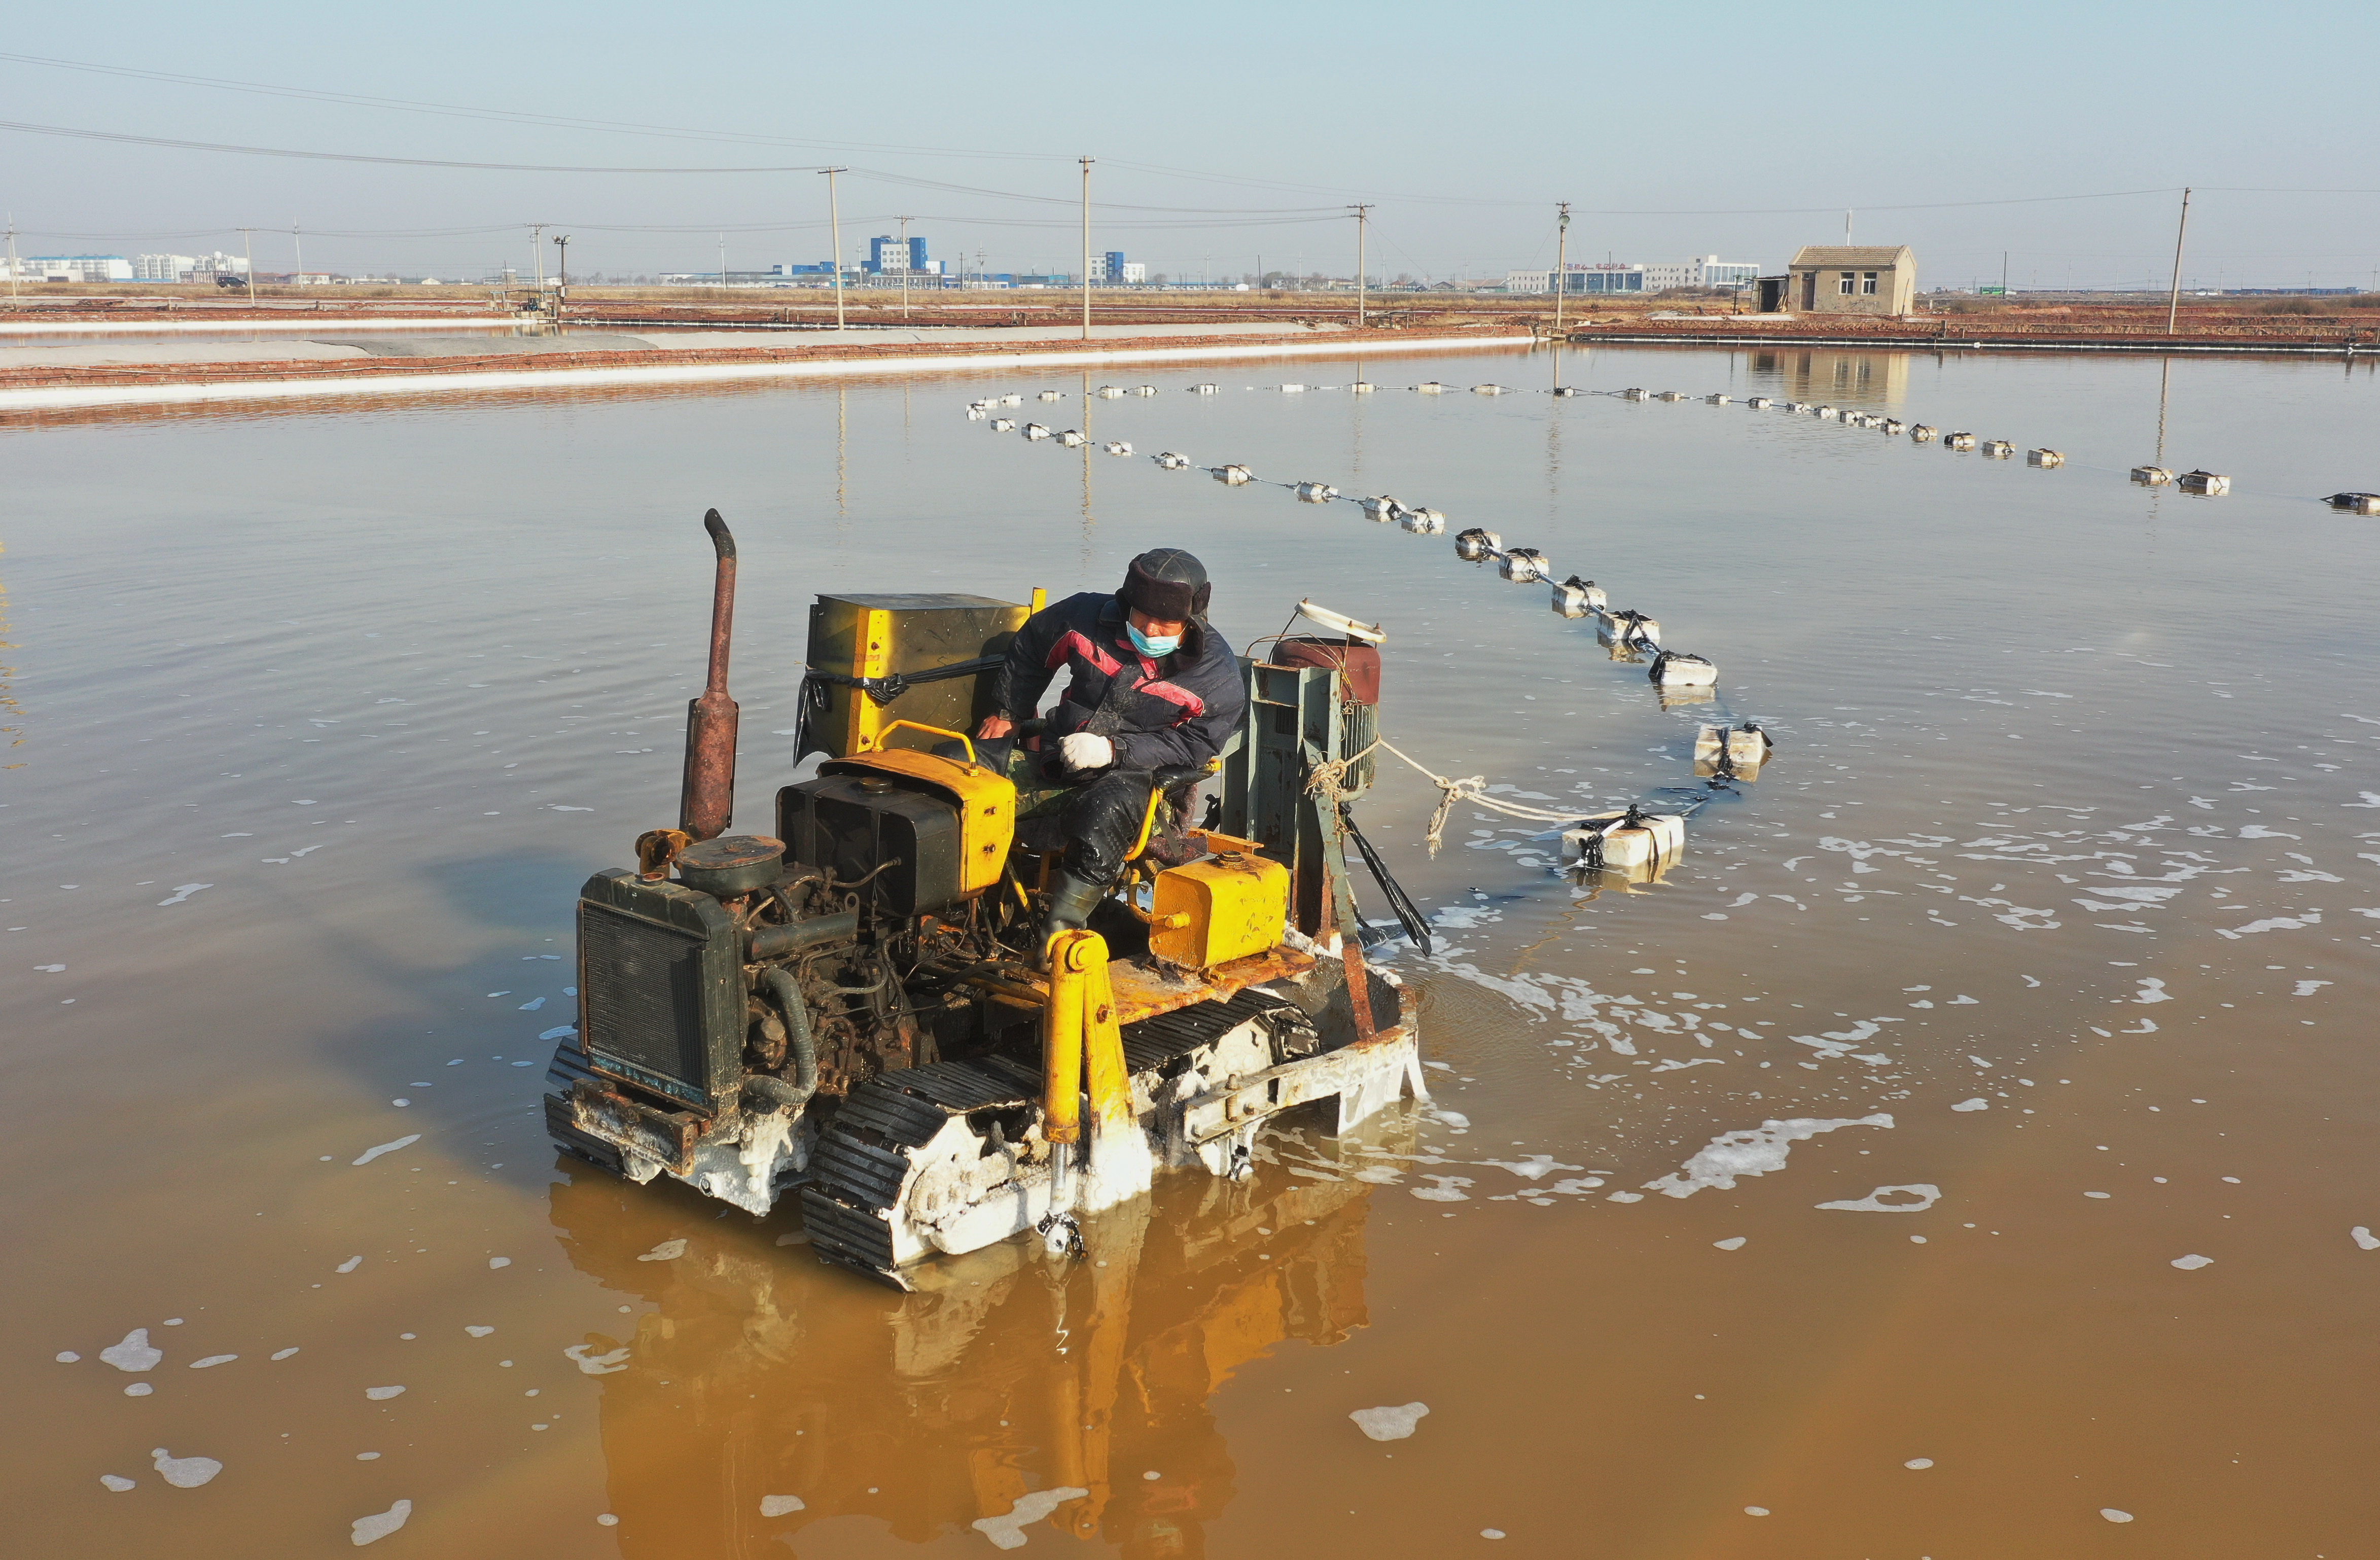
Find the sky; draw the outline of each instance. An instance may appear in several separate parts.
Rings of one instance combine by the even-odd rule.
[[[1778,269],[1804,243],[1859,242],[1912,245],[1922,287],[1998,283],[2027,287],[2167,286],[2181,188],[2192,185],[2185,286],[2380,287],[2380,181],[2366,102],[2327,62],[2372,58],[2380,9],[2368,4],[2011,4],[1964,12],[1744,5],[1464,8],[1400,0],[1332,6],[1247,3],[1052,9],[918,2],[865,12],[727,3],[670,8],[592,0],[555,6],[18,6],[0,49],[0,193],[22,254],[238,251],[249,225],[258,269],[321,271],[472,277],[532,263],[531,223],[570,234],[573,275],[717,269],[751,270],[830,253],[826,165],[837,165],[844,259],[907,214],[934,258],[1008,272],[1077,268],[1083,156],[1092,156],[1092,242],[1177,279],[1282,269],[1353,274],[1356,202],[1371,202],[1366,271],[1376,277],[1492,276],[1554,262],[1556,201],[1572,202],[1571,261],[1677,261],[1706,253]],[[564,171],[425,166],[344,158],[537,165]],[[267,156],[149,143],[162,140],[311,153]]]

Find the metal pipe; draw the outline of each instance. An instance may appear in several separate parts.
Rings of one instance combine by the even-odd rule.
[[[727,683],[737,555],[732,535],[716,508],[707,512],[703,523],[713,542],[717,559],[706,692],[689,703],[680,828],[697,841],[706,841],[724,833],[732,819],[739,708],[728,695]]]
[[[762,981],[780,1011],[787,1031],[789,1058],[794,1063],[795,1075],[792,1087],[799,1099],[790,1102],[797,1108],[815,1093],[818,1078],[817,1054],[805,1003],[792,971],[778,966],[764,972]]]
[[[853,910],[784,924],[763,927],[753,932],[747,941],[747,957],[754,962],[765,962],[780,958],[817,945],[857,935],[858,911]]]

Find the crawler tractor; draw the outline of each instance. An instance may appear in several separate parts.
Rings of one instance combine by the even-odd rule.
[[[1004,769],[977,752],[969,734],[990,709],[993,669],[1031,607],[968,594],[821,595],[812,609],[795,759],[823,754],[816,775],[777,791],[773,835],[731,835],[737,712],[725,689],[736,562],[733,539],[714,510],[704,518],[718,555],[708,688],[690,707],[680,823],[638,838],[636,866],[598,871],[582,888],[577,915],[578,1028],[556,1051],[544,1111],[559,1149],[641,1185],[663,1174],[757,1215],[795,1196],[820,1256],[905,1289],[919,1264],[1024,1235],[1079,1253],[1078,1217],[1140,1196],[1161,1167],[1245,1177],[1258,1129],[1281,1113],[1313,1106],[1340,1132],[1425,1090],[1400,984],[1366,963],[1342,846],[1371,769],[1379,635],[1285,639],[1243,664],[1250,697],[1241,732],[1209,770],[1158,770],[1131,866],[1087,926],[1035,947],[1045,881],[1059,847],[1046,817],[1053,794],[1028,762]],[[1187,819],[1190,787],[1211,776],[1219,789],[1196,825]],[[1408,903],[1374,860],[1385,894],[1418,935]]]

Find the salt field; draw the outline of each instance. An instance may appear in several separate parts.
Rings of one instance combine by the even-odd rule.
[[[1331,358],[51,415],[2,420],[0,1002],[9,1045],[0,1390],[24,1427],[0,1481],[24,1554],[203,1557],[322,1554],[820,1557],[1111,1550],[1133,1556],[1510,1554],[1693,1560],[2134,1554],[2173,1560],[2368,1554],[2380,1059],[2380,680],[2371,602],[2380,521],[2332,511],[2324,495],[2380,487],[2372,360],[2179,360],[1776,348]],[[1438,786],[1392,762],[1357,811],[1437,938],[1375,949],[1414,992],[1432,1099],[1350,1137],[1276,1131],[1245,1183],[1167,1175],[1148,1200],[1088,1219],[1081,1260],[1000,1245],[903,1296],[816,1261],[793,1205],[757,1220],[664,1179],[633,1188],[553,1152],[538,1107],[548,1057],[573,1031],[576,890],[674,812],[686,700],[701,689],[714,506],[740,541],[741,826],[762,829],[790,762],[808,603],[820,591],[1108,591],[1142,549],[1187,546],[1214,576],[1214,623],[1236,647],[1281,632],[1302,596],[1387,629],[1380,729],[1429,771],[1556,814],[1705,797],[1665,877],[1626,888],[1565,872],[1558,827],[1460,801],[1428,852]],[[1718,668],[1715,689],[1679,694],[1453,544],[1472,526],[1540,551]],[[1714,793],[1694,776],[1695,731],[1748,720],[1777,743],[1757,778]],[[1442,511],[1444,534],[1418,534],[1267,484],[1313,482]],[[1007,393],[1078,448],[970,420],[969,401]],[[2010,443],[2006,459],[1843,420],[1843,411]],[[2228,475],[2222,497],[2130,481],[2138,466]]]

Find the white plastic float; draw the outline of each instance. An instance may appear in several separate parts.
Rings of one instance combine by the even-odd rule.
[[[1550,579],[1550,565],[1542,551],[1528,548],[1516,548],[1506,551],[1499,561],[1499,572],[1503,579],[1511,582],[1525,584]]]
[[[1551,586],[1551,611],[1563,617],[1572,619],[1601,613],[1608,605],[1607,592],[1592,579],[1584,579],[1574,574],[1565,580]]]
[[[1293,485],[1293,492],[1297,501],[1313,504],[1323,504],[1328,503],[1339,496],[1337,488],[1326,483],[1310,481],[1302,481]]]
[[[1470,562],[1482,561],[1499,554],[1501,549],[1501,539],[1499,533],[1475,527],[1466,529],[1455,535],[1454,545],[1458,557]]]
[[[2227,494],[2230,487],[2230,477],[2199,469],[2194,469],[2181,475],[2175,483],[2182,493],[2204,496],[2217,496]]]
[[[1397,513],[1397,522],[1402,529],[1412,534],[1424,535],[1443,534],[1447,518],[1442,513],[1432,508],[1412,508],[1401,507]]]
[[[1232,464],[1210,469],[1216,481],[1226,485],[1246,485],[1254,481],[1252,470],[1245,465]]]
[[[1037,441],[1047,440],[1052,436],[1052,431],[1046,426],[1036,422],[1027,422],[1022,431],[1022,436],[1028,441]]]
[[[1158,454],[1151,458],[1161,469],[1178,470],[1186,469],[1190,463],[1187,457],[1175,452],[1168,451]]]
[[[2065,458],[2061,452],[2046,448],[2034,448],[2027,452],[2028,465],[2035,468],[2047,469],[2061,466]]]

